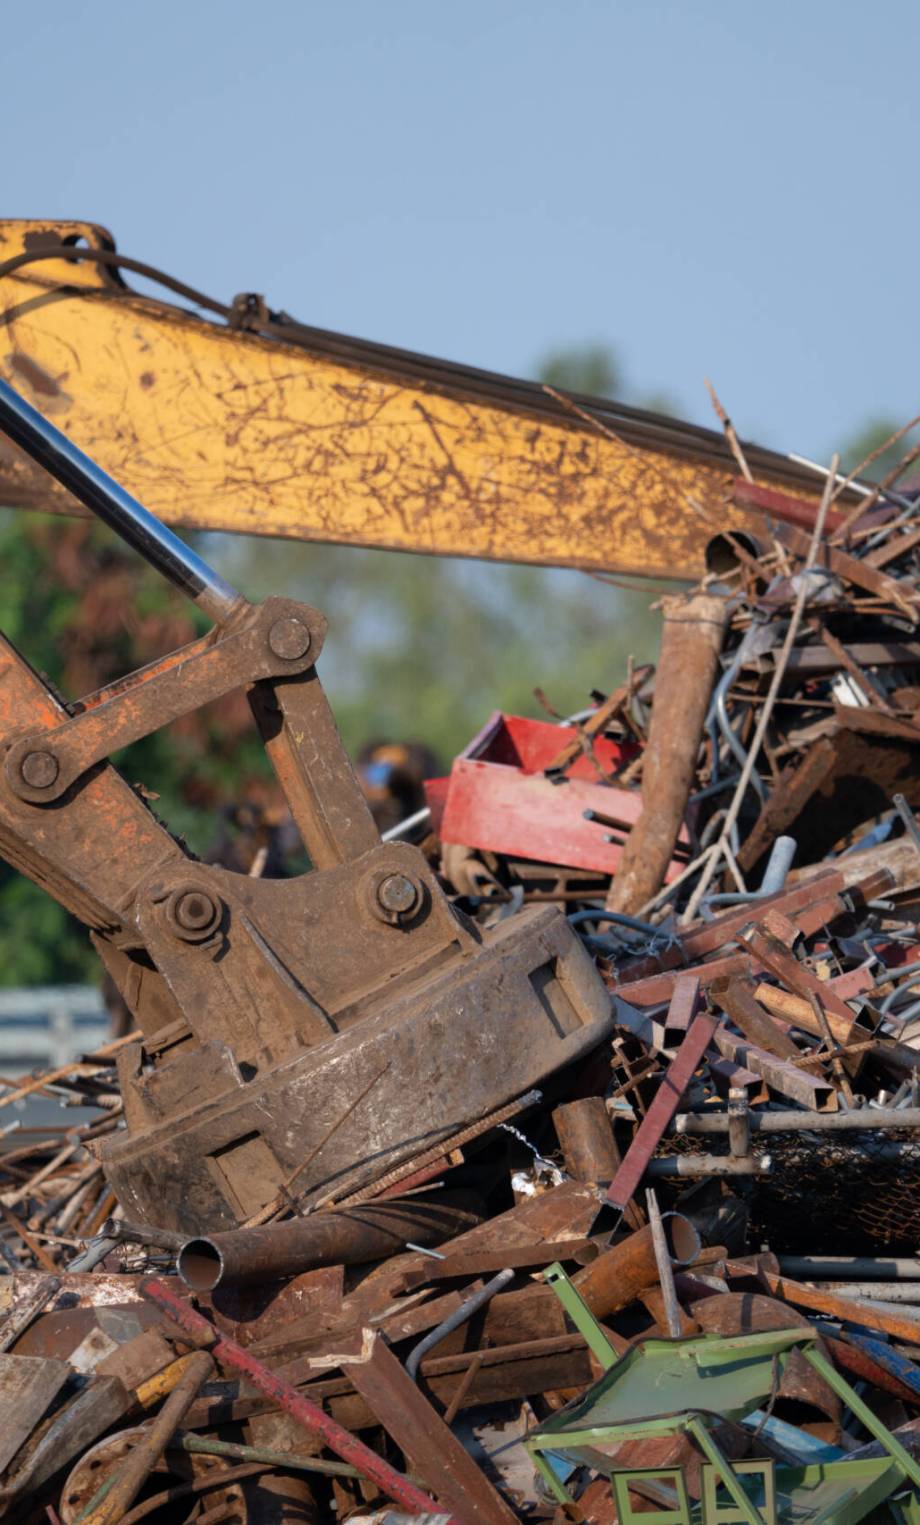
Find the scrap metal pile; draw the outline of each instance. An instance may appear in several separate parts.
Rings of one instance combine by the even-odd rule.
[[[565,1519],[657,1525],[920,1519],[920,944],[915,921],[920,882],[920,644],[916,640],[920,538],[912,500],[883,491],[844,509],[831,472],[820,510],[739,480],[734,490],[766,514],[763,544],[721,535],[702,587],[667,602],[658,667],[637,668],[566,727],[496,715],[429,794],[430,815],[383,844],[363,823],[311,668],[323,631],[299,605],[250,606],[195,567],[221,635],[185,656],[183,702],[202,703],[227,647],[261,696],[263,732],[317,869],[303,881],[265,882],[196,863],[101,762],[139,722],[117,687],[88,706],[33,714],[38,678],[22,674],[0,815],[3,849],[88,921],[138,1029],[76,1064],[0,1091],[0,1123],[30,1093],[96,1109],[92,1123],[5,1141],[0,1186],[0,1508],[10,1520],[54,1522]],[[83,805],[131,822],[126,859],[113,830],[104,896],[79,831]],[[32,826],[44,792],[75,827],[59,851]],[[149,672],[159,722],[181,701]],[[107,709],[105,748],[92,728]]]

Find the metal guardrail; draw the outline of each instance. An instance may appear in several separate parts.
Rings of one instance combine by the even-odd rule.
[[[0,1072],[9,1075],[18,1075],[39,1067],[49,1067],[69,1063],[106,1041],[109,1034],[109,1019],[100,991],[93,986],[63,985],[0,990]]]

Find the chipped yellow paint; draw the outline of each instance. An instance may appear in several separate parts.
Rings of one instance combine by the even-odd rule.
[[[581,420],[561,420],[443,391],[194,318],[177,307],[130,293],[99,266],[50,260],[24,266],[0,282],[0,372],[150,509],[173,525],[426,552],[674,577],[699,575],[706,541],[717,530],[754,524],[756,517],[727,503],[728,468],[617,442]],[[73,500],[0,437],[0,498],[8,504],[73,511]],[[109,236],[91,224],[0,222],[0,261],[49,238],[80,237],[100,247]]]

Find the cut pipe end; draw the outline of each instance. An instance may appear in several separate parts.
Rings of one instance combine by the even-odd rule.
[[[221,1282],[225,1269],[223,1257],[218,1246],[210,1239],[202,1237],[188,1240],[183,1246],[179,1254],[177,1266],[180,1277],[192,1291],[206,1292],[213,1290]]]
[[[702,1241],[693,1223],[678,1211],[666,1211],[660,1215],[671,1261],[678,1267],[690,1264],[698,1257],[702,1249]]]

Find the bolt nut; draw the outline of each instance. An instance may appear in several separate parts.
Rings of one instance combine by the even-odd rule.
[[[182,940],[192,942],[204,941],[216,930],[221,920],[222,908],[219,902],[206,891],[195,886],[183,886],[173,892],[169,898],[165,912],[166,918],[174,933]]]
[[[419,886],[414,880],[402,873],[392,873],[383,878],[376,888],[376,897],[381,910],[387,913],[387,919],[405,919],[417,907],[420,896]]]
[[[279,619],[271,627],[268,633],[268,642],[273,655],[284,660],[298,660],[308,652],[311,642],[310,631],[302,621],[292,616]]]
[[[59,776],[59,763],[52,753],[44,750],[25,754],[21,764],[21,775],[26,784],[35,789],[45,789],[53,785]]]

